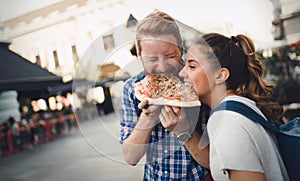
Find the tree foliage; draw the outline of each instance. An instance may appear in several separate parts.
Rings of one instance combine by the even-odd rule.
[[[272,81],[273,81],[275,85],[273,95],[274,99],[281,104],[289,104],[295,102],[300,102],[300,72],[297,72],[297,70],[300,70],[300,45],[293,45],[291,46],[285,46],[277,48],[270,50],[264,50],[258,53],[263,61],[266,68],[266,77],[272,77]]]

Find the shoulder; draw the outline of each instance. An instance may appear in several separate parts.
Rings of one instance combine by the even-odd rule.
[[[124,85],[124,89],[122,89],[126,92],[131,91],[133,91],[133,84],[138,82],[142,80],[143,78],[144,80],[145,74],[143,70],[142,72],[141,72],[138,74],[132,77],[125,81]]]
[[[242,136],[242,135],[246,134],[245,127],[247,127],[245,123],[244,125],[243,122],[247,121],[245,117],[244,119],[240,114],[230,111],[220,111],[216,112],[210,117],[207,125],[207,129],[209,134],[210,139],[213,138],[224,138],[233,137],[236,135]]]
[[[263,131],[263,127],[259,124],[245,117],[244,115],[231,111],[223,110],[225,111],[218,111],[212,114],[208,122],[207,128],[211,136],[216,137],[218,136],[223,137],[234,137],[231,139],[245,139],[245,137],[252,137]],[[249,99],[238,96],[231,96],[229,97],[224,99],[223,101],[229,100],[233,100],[241,102],[245,104],[263,116],[263,115],[259,109],[256,105],[255,102]]]
[[[125,81],[124,87],[125,86],[129,87],[127,86],[133,86],[133,84],[138,82],[145,78],[145,74],[143,70],[142,72],[141,72],[138,74],[132,77]]]
[[[143,71],[138,74],[132,77],[125,82],[123,88],[123,100],[122,102],[127,104],[132,101],[134,101],[136,105],[137,105],[139,101],[137,99],[135,96],[134,87],[133,85],[138,82],[142,80],[145,76],[145,74]]]
[[[259,114],[263,116],[264,117],[265,117],[261,111],[257,106],[255,102],[255,101],[252,100],[248,98],[240,96],[229,96],[225,98],[222,102],[224,101],[231,100],[237,101],[242,103],[246,105],[255,111]]]

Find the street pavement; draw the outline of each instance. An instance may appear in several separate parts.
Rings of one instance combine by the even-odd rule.
[[[142,180],[143,168],[142,163],[134,167],[127,164],[123,161],[121,146],[118,141],[119,137],[119,119],[115,112],[107,115],[87,121],[81,121],[80,125],[78,130],[73,130],[67,135],[47,143],[41,144],[4,157],[0,157],[0,180],[3,181],[117,181],[129,181]]]

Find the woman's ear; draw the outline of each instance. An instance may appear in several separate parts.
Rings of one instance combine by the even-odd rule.
[[[224,83],[229,77],[230,73],[228,69],[226,68],[221,68],[218,72],[215,82],[217,84]]]

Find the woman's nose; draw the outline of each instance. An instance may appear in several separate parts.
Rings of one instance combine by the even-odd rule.
[[[179,77],[183,78],[186,77],[185,67],[183,67],[181,71],[179,73]]]

